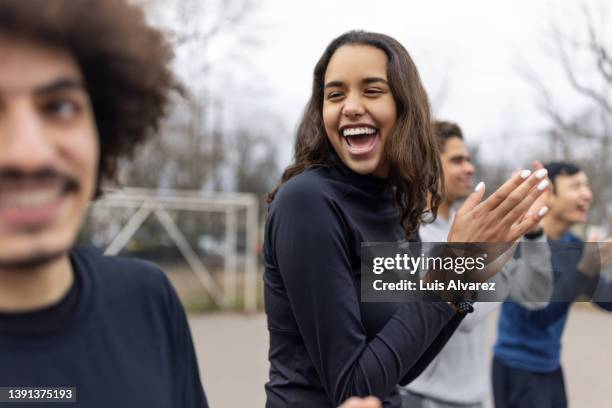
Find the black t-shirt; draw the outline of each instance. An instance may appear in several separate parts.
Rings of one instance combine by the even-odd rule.
[[[96,248],[78,247],[71,251],[70,257],[75,275],[75,284],[58,304],[39,311],[15,314],[0,314],[0,387],[76,387],[76,403],[52,404],[58,406],[97,408],[144,407],[172,407],[199,408],[208,407],[198,372],[197,362],[185,313],[171,285],[163,273],[154,265],[144,261],[115,257],[104,257]],[[32,404],[27,407],[49,407],[48,403]]]
[[[267,407],[335,407],[350,396],[376,395],[388,406],[400,407],[401,401],[396,389],[398,383],[404,384],[417,377],[441,349],[463,318],[444,302],[376,303],[360,302],[361,265],[360,250],[362,242],[399,242],[405,234],[399,223],[392,190],[386,180],[370,175],[363,176],[353,172],[336,159],[335,165],[310,169],[295,177],[282,186],[269,209],[264,247],[265,275],[265,305],[270,335],[270,379],[266,385]]]

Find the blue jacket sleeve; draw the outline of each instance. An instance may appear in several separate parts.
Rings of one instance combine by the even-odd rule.
[[[368,341],[361,318],[358,295],[354,286],[353,268],[360,266],[351,264],[348,231],[340,210],[332,199],[325,197],[324,193],[307,188],[291,188],[288,184],[276,198],[268,219],[269,226],[267,230],[277,265],[280,271],[297,325],[309,356],[332,403],[338,405],[349,397],[371,395],[384,399],[410,371],[440,335],[447,337],[442,331],[456,315],[452,308],[445,303],[428,303],[414,302],[402,304],[375,337]]]
[[[552,297],[552,301],[544,308],[539,310],[531,311],[528,315],[529,320],[542,327],[546,327],[555,322],[566,314],[570,304],[578,298],[582,294],[592,295],[594,288],[594,283],[593,279],[575,270],[573,271],[567,271],[561,274],[560,278],[556,281]]]
[[[606,311],[612,312],[612,281],[607,278],[600,276],[598,280],[598,283],[592,299],[595,304],[602,309]]]

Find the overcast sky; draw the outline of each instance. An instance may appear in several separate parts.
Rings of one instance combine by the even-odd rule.
[[[415,61],[436,110],[437,117],[459,122],[469,142],[479,142],[486,155],[519,157],[525,146],[541,145],[542,133],[547,127],[547,120],[538,110],[535,92],[518,73],[527,67],[546,80],[564,108],[571,112],[578,109],[580,101],[570,92],[560,70],[550,55],[551,20],[556,19],[566,34],[576,30],[576,21],[582,21],[578,0],[397,0],[393,1],[337,0],[288,1],[284,0],[260,0],[251,19],[255,23],[253,36],[261,41],[261,45],[244,52],[252,76],[246,75],[246,81],[257,82],[253,87],[266,89],[260,100],[252,101],[250,95],[233,92],[230,104],[246,104],[246,112],[256,105],[262,105],[276,113],[286,128],[278,134],[282,165],[289,163],[293,131],[309,95],[314,66],[329,41],[352,28],[380,32],[393,36],[405,46]],[[220,70],[229,69],[220,64]],[[598,4],[599,0],[586,1]]]

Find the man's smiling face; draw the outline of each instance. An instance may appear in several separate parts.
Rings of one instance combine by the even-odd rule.
[[[0,269],[13,269],[55,258],[64,254],[73,244],[95,189],[99,155],[98,137],[91,104],[80,69],[74,57],[65,50],[0,34],[0,53],[2,60],[0,67]]]
[[[467,148],[463,140],[458,137],[450,137],[445,141],[443,149],[440,156],[444,174],[444,184],[446,197],[449,201],[453,201],[463,199],[469,195],[473,189],[472,184],[472,178],[475,170],[473,165]]]
[[[587,175],[582,171],[573,175],[559,174],[554,181],[554,193],[549,200],[550,216],[568,225],[572,225],[586,222],[588,218],[588,212],[591,206],[593,199],[593,195],[589,185],[589,181]]]

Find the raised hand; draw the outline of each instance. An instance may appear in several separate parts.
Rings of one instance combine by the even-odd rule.
[[[547,189],[551,183],[546,179],[547,172],[544,168],[536,170],[533,174],[529,169],[517,172],[487,199],[481,203],[485,190],[484,182],[479,183],[474,191],[466,200],[457,213],[448,237],[448,242],[470,242],[511,243],[516,241],[529,231],[535,228],[547,211],[546,207],[533,208],[536,201]]]

